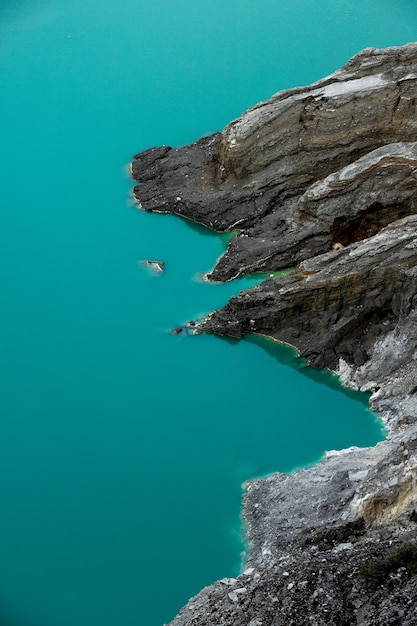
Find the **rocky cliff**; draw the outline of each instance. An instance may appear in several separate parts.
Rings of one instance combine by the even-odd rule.
[[[249,551],[246,570],[239,578],[221,580],[192,599],[173,622],[173,626],[380,625],[385,624],[417,625],[417,485],[417,43],[399,47],[363,50],[334,74],[310,86],[281,92],[243,114],[223,131],[184,148],[156,147],[135,156],[131,174],[140,182],[133,191],[143,210],[178,213],[219,231],[234,231],[236,235],[208,278],[225,281],[244,274],[293,268],[293,272],[282,278],[272,278],[230,300],[224,308],[209,315],[198,330],[239,338],[254,332],[291,344],[316,367],[327,367],[340,374],[345,385],[372,392],[372,403],[388,427],[389,439],[368,450],[351,449],[327,455],[317,466],[289,475],[278,474],[248,483],[243,501]]]

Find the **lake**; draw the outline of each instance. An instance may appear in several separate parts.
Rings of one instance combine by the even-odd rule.
[[[169,621],[193,593],[220,577],[236,575],[242,563],[241,486],[246,479],[315,463],[327,449],[373,445],[384,436],[377,418],[367,409],[367,397],[343,390],[329,373],[312,373],[289,349],[253,340],[234,342],[211,336],[174,336],[169,330],[225,304],[229,297],[257,282],[254,278],[224,285],[206,284],[201,279],[225,248],[225,239],[179,218],[141,213],[132,203],[128,163],[135,152],[160,144],[181,145],[220,129],[250,106],[281,89],[312,82],[333,71],[362,47],[396,45],[417,39],[417,7],[414,2],[377,0],[306,2],[231,0],[223,2],[108,0],[103,4],[93,0],[3,0],[0,4],[2,195],[0,219],[1,290],[0,499],[0,617],[10,626],[157,626]],[[165,272],[157,277],[140,265],[145,258],[165,261]]]

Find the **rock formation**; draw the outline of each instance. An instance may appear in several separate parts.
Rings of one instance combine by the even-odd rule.
[[[220,580],[190,601],[173,622],[172,626],[386,625],[417,626],[417,484],[417,43],[380,50],[367,48],[351,59],[341,70],[311,86],[284,91],[255,106],[220,132],[181,149],[155,148],[135,156],[131,174],[140,182],[133,191],[143,210],[178,213],[219,231],[234,231],[236,235],[208,278],[225,281],[244,274],[293,268],[289,275],[269,279],[236,297],[201,323],[199,330],[238,338],[254,332],[291,344],[315,367],[327,367],[338,373],[347,386],[372,392],[371,402],[388,427],[389,439],[368,450],[352,449],[330,454],[316,466],[290,475],[277,474],[248,483],[243,503],[249,549],[246,571],[237,578]]]

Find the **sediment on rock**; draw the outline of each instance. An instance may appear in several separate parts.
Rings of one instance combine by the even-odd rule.
[[[190,601],[173,622],[173,626],[224,626],[387,625],[415,626],[417,619],[416,539],[417,495],[417,43],[380,50],[367,49],[354,56],[342,69],[310,86],[283,91],[252,108],[220,132],[180,149],[165,147],[151,149],[135,156],[131,173],[139,183],[133,193],[144,210],[179,214],[219,231],[238,231],[208,278],[223,281],[254,272],[275,272],[284,268],[295,268],[290,275],[269,279],[231,299],[225,307],[210,314],[196,330],[238,338],[256,332],[295,346],[311,365],[335,370],[347,386],[372,392],[372,403],[387,427],[389,438],[371,449],[330,453],[317,466],[289,475],[278,474],[246,484],[244,511],[249,549],[246,572],[237,578],[219,581]],[[361,577],[361,572],[385,572],[378,582]],[[404,545],[401,553],[390,551]]]

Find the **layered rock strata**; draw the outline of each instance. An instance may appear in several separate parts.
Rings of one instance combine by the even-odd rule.
[[[314,366],[331,368],[351,387],[372,392],[372,403],[388,427],[389,439],[368,450],[351,449],[329,455],[315,467],[289,475],[278,474],[248,483],[243,501],[249,549],[246,571],[239,577],[218,582],[191,601],[173,622],[173,626],[243,625],[248,626],[417,624],[417,551],[415,547],[417,512],[417,101],[417,43],[401,47],[363,50],[334,74],[310,86],[285,91],[250,109],[221,132],[182,149],[155,148],[135,156],[131,173],[140,183],[133,191],[144,210],[176,213],[220,231],[232,230],[236,235],[208,278],[226,280],[257,271],[275,272],[290,267],[295,270],[287,276],[269,279],[234,298],[224,308],[209,315],[198,330],[239,338],[255,332],[292,345]]]

